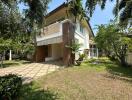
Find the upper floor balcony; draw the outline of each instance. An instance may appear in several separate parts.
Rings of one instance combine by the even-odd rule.
[[[37,44],[38,46],[51,44],[55,43],[59,43],[62,42],[62,33],[63,35],[62,30],[62,22],[63,24],[62,20],[61,22],[57,21],[59,22],[56,22],[45,27],[41,30],[41,34],[36,37],[37,41]]]

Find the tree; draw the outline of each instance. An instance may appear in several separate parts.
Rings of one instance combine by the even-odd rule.
[[[115,16],[118,16],[118,12],[120,15],[120,20],[121,24],[124,24],[126,26],[130,24],[131,27],[132,23],[131,20],[132,16],[132,12],[131,14],[132,10],[132,0],[116,0],[116,4],[113,13],[114,11]],[[93,16],[92,15],[95,9],[96,5],[98,5],[99,4],[103,10],[105,7],[106,1],[107,1],[109,0],[87,0],[86,3],[86,8],[89,15],[89,16]],[[109,1],[114,1],[115,0],[111,0]]]
[[[72,34],[76,33],[75,32],[76,26],[77,21],[81,21],[80,22],[85,18],[83,17],[87,17],[84,9],[83,8],[82,4],[82,0],[67,0],[67,9],[66,13],[67,11],[67,16],[70,17],[71,21],[72,20],[73,29],[73,33]],[[74,64],[75,60],[75,51],[76,53],[79,48],[80,48],[80,44],[76,43],[77,42],[73,39],[74,40],[70,40],[66,46],[67,47],[69,48],[71,53],[69,59],[69,65]]]
[[[71,56],[69,60],[69,64],[68,65],[74,64],[75,60],[75,53],[79,52],[79,50],[82,44],[80,44],[76,42],[73,40],[71,44],[67,45],[66,44],[66,48],[69,48],[71,52]]]
[[[132,44],[132,39],[125,36],[124,33],[122,33],[119,27],[119,26],[112,24],[108,24],[110,25],[104,25],[98,26],[98,30],[97,35],[95,38],[95,42],[97,43],[97,47],[104,50],[106,53],[108,57],[114,57],[114,59],[116,59],[120,62],[122,66],[126,66],[127,64],[125,60],[125,58],[127,54],[127,53],[132,47],[131,42]]]
[[[9,48],[12,48],[12,40],[11,39],[5,40],[2,38],[0,38],[0,55],[1,67],[3,67],[3,64],[5,53],[6,50],[9,50]]]
[[[85,17],[87,17],[84,9],[83,8],[82,4],[82,0],[73,0],[71,1],[67,0],[68,6],[68,10],[67,14],[69,14],[68,17],[70,15],[74,17],[74,23],[76,23],[77,19],[80,19],[81,20]]]
[[[17,34],[19,33],[21,28],[20,29],[21,22],[20,24],[21,20],[21,16],[19,12],[17,7],[16,6],[16,2],[11,2],[11,7],[9,7],[2,2],[0,0],[0,35],[5,39],[9,38],[13,38],[14,39],[16,35]]]
[[[0,48],[2,50],[4,51],[2,52],[4,56],[5,55],[4,52],[5,54],[4,50],[5,52],[7,49],[7,41],[12,42],[9,47],[9,44],[8,46],[8,51],[10,46],[10,50],[13,46],[12,45],[16,39],[17,36],[22,33],[21,30],[22,32],[21,23],[21,16],[18,10],[17,3],[16,1],[10,0],[8,2],[9,6],[7,5],[8,4],[2,1],[0,1],[0,34],[3,41],[4,41]]]
[[[11,38],[16,41],[15,42],[16,47],[20,47],[25,48],[25,46],[30,46],[31,48],[32,43],[36,44],[35,45],[35,46],[37,45],[36,40],[36,35],[39,31],[40,33],[41,28],[43,28],[44,24],[44,16],[46,15],[47,11],[48,3],[52,0],[1,0],[0,3],[0,22],[0,35],[5,39]],[[24,18],[22,18],[22,17],[18,11],[17,5],[21,2],[28,6],[26,10],[25,8]],[[20,36],[25,37],[23,38],[19,38]],[[27,35],[30,38],[26,38]],[[35,38],[34,39],[30,39],[33,38]],[[32,40],[33,40],[35,41],[33,42]],[[27,45],[24,44],[26,43]],[[33,37],[30,37],[31,36]],[[30,40],[27,40],[28,39]]]
[[[40,30],[44,27],[44,23],[45,21],[44,17],[47,13],[48,3],[52,0],[20,0],[20,2],[24,2],[28,7],[29,8],[25,9],[25,17],[27,21],[28,19],[28,23],[30,24],[28,24],[30,28],[30,30],[32,34],[34,40],[34,44],[35,48],[37,47],[36,34],[40,33],[41,32]]]
[[[117,16],[118,16],[118,13],[120,13],[120,21],[123,25],[127,26],[125,25],[128,25],[129,22],[131,27],[132,23],[131,20],[132,16],[132,12],[131,14],[132,10],[132,0],[120,0],[120,3],[119,0],[117,0],[117,3],[113,11],[114,15]]]
[[[10,49],[14,51],[16,55],[17,54],[18,54],[22,56],[22,58],[25,57],[25,54],[30,51],[34,51],[30,49],[33,48],[33,42],[31,36],[31,30],[30,32],[31,28],[29,26],[30,22],[24,19],[22,15],[21,15],[17,6],[18,2],[18,0],[5,0],[7,1],[2,0],[1,2],[0,0],[0,31],[1,41],[0,50],[2,55],[4,56],[5,51],[8,51]],[[9,42],[10,40],[10,45],[7,46],[7,41]],[[3,42],[4,41],[6,42]]]

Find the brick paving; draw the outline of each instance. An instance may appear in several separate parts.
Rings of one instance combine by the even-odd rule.
[[[28,83],[35,79],[36,79],[42,76],[57,70],[59,67],[60,69],[61,64],[58,63],[60,62],[51,62],[47,63],[35,63],[27,64],[15,67],[14,65],[14,67],[2,68],[0,70],[0,76],[11,74],[16,74],[22,77],[23,81],[23,83]]]

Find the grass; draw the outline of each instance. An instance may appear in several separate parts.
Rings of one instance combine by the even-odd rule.
[[[39,86],[32,83],[30,83],[28,84],[23,85],[23,87],[21,91],[21,96],[17,99],[20,100],[56,100],[58,97],[57,93],[54,92],[47,89],[48,90],[41,89],[37,89],[41,87],[37,87]]]
[[[3,68],[14,66],[19,66],[27,63],[31,63],[29,61],[23,60],[10,60],[12,61],[7,60],[3,62]]]
[[[29,92],[23,88],[23,95],[21,100],[69,100],[131,100],[132,96],[132,68],[129,68],[121,67],[117,64],[116,63],[111,61],[108,59],[102,59],[102,58],[98,60],[97,61],[93,59],[93,60],[86,61],[80,66],[74,66],[76,67],[62,69],[60,70],[42,77],[36,81],[32,84],[25,86],[33,89],[29,89],[28,88]],[[93,63],[93,62],[97,62],[98,63]]]

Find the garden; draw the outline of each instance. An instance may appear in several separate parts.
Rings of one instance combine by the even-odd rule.
[[[130,100],[132,96],[131,91],[132,93],[132,68],[127,67],[129,68],[122,67],[116,62],[114,62],[107,58],[101,58],[97,59],[94,59],[88,60],[84,62],[79,66],[69,67],[70,68],[61,69],[45,76],[41,77],[38,79],[30,83],[26,84],[22,84],[22,82],[21,78],[14,75],[10,75],[2,77],[0,77],[1,86],[0,89],[0,97],[4,100],[10,99],[23,100],[70,100],[76,100],[74,99],[81,100],[107,100],[105,99],[114,100],[112,99],[121,100]],[[94,63],[97,62],[99,63]]]
[[[93,40],[99,50],[100,56],[97,60],[97,58],[87,59],[86,55],[80,52],[78,60],[75,60],[74,56],[76,52],[78,52],[81,45],[75,41],[74,41],[65,47],[70,49],[71,55],[68,66],[67,66],[47,75],[40,77],[40,78],[29,83],[24,84],[21,76],[11,74],[3,76],[0,76],[0,100],[131,100],[132,96],[132,69],[131,64],[127,63],[126,58],[132,51],[132,40],[131,36],[132,30],[132,24],[131,20],[132,16],[130,12],[132,12],[132,0],[116,0],[115,6],[113,9],[113,13],[115,17],[108,24],[96,25],[97,30],[95,38]],[[0,65],[0,70],[3,68],[13,66],[18,66],[26,63],[30,63],[33,59],[37,45],[36,36],[40,34],[44,29],[46,21],[45,19],[47,14],[48,5],[51,0],[0,0]],[[89,22],[97,6],[98,5],[102,10],[106,8],[107,0],[86,0],[85,5],[85,9],[83,9],[83,0],[73,0],[71,1],[67,0],[67,4],[69,16],[73,18],[73,23],[76,24],[77,20],[81,21],[85,18]],[[27,6],[20,11],[20,5]],[[110,0],[110,2],[113,2],[115,0]]]

